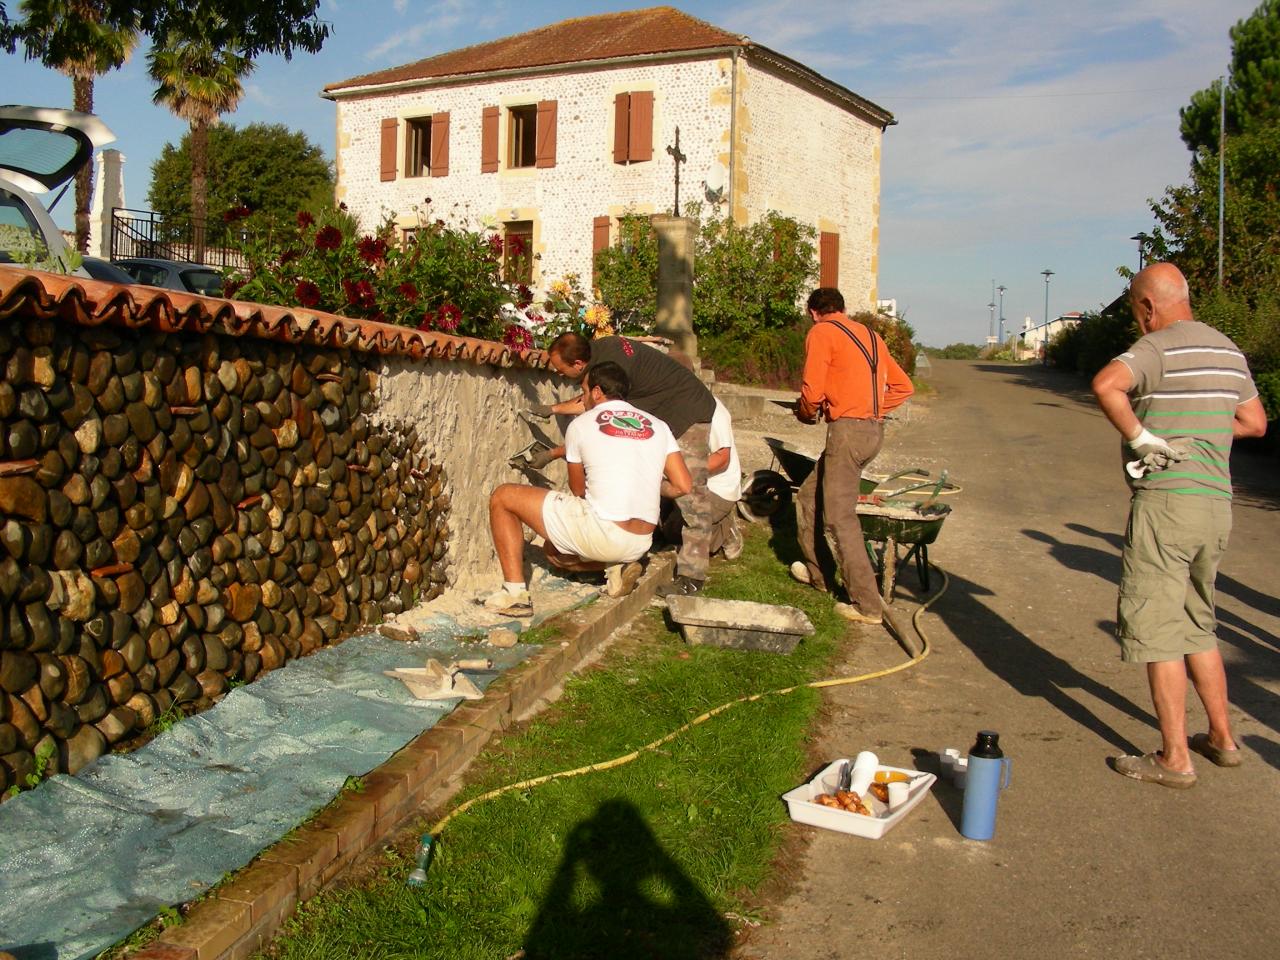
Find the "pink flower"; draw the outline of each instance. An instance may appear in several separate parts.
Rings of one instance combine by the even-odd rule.
[[[317,232],[314,243],[317,250],[334,250],[338,249],[342,241],[342,234],[340,230],[333,226],[327,226],[322,228]]]
[[[496,256],[501,254],[503,250],[503,239],[501,235],[494,233],[488,239],[488,244],[491,253]]]
[[[315,221],[314,215],[306,211],[298,211],[296,219],[299,230],[305,229],[313,225]]]
[[[300,306],[310,309],[314,309],[320,304],[322,297],[320,289],[313,281],[303,279],[297,283],[294,290],[294,294]]]
[[[505,329],[503,336],[503,343],[508,347],[520,353],[533,349],[534,345],[532,334],[526,329],[513,323]]]

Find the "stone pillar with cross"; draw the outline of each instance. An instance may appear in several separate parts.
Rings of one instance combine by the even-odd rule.
[[[686,354],[697,366],[697,338],[693,330],[692,309],[695,241],[696,230],[693,220],[679,215],[679,190],[680,166],[688,160],[679,148],[679,130],[677,126],[674,145],[666,148],[673,158],[675,169],[675,194],[674,215],[657,214],[651,217],[658,244],[658,265],[655,333],[672,340],[675,348]]]

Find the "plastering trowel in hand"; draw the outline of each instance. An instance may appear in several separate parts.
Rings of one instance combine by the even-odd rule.
[[[508,465],[518,470],[537,470],[532,466],[533,456],[552,449],[550,445],[541,440],[535,440],[514,454],[508,460]]]
[[[428,659],[425,668],[402,668],[384,671],[386,676],[401,680],[415,698],[420,700],[458,698],[479,699],[484,696],[471,679],[461,672],[465,669],[490,669],[492,665],[490,660],[464,660],[446,666],[434,659]]]

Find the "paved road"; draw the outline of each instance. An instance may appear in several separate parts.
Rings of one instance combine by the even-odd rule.
[[[773,921],[751,934],[740,958],[909,957],[916,960],[982,957],[1255,958],[1275,956],[1280,942],[1280,879],[1276,854],[1280,823],[1280,583],[1275,564],[1280,533],[1280,485],[1272,462],[1237,455],[1238,491],[1232,544],[1219,576],[1220,634],[1228,667],[1236,732],[1248,749],[1245,767],[1226,771],[1200,761],[1200,784],[1186,792],[1124,780],[1104,764],[1108,755],[1154,749],[1158,744],[1143,670],[1120,662],[1113,631],[1120,542],[1129,500],[1120,473],[1118,442],[1076,379],[1037,368],[935,361],[929,414],[897,431],[886,459],[947,466],[963,487],[932,556],[951,573],[950,589],[925,619],[934,654],[919,667],[889,679],[835,690],[815,750],[815,762],[873,748],[886,762],[934,770],[933,752],[945,746],[967,749],[977,728],[995,728],[1013,764],[1013,785],[1002,799],[996,838],[991,844],[967,841],[957,831],[962,794],[942,784],[910,818],[879,842],[804,827],[790,894],[766,907]],[[847,674],[890,663],[902,656],[880,631],[865,630],[850,647]],[[1203,712],[1192,698],[1190,731],[1204,729]]]

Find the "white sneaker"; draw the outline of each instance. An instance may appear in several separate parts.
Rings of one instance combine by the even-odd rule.
[[[476,603],[482,606],[487,610],[498,615],[514,617],[531,617],[533,613],[533,607],[530,593],[527,589],[522,590],[517,593],[512,593],[502,587],[485,598],[477,598]]]
[[[616,564],[606,568],[606,584],[603,592],[605,596],[612,598],[618,598],[627,596],[632,592],[642,575],[644,568],[642,562],[634,561],[623,564]]]
[[[793,579],[803,584],[811,585],[811,577],[805,562],[797,560],[790,565],[789,571]]]
[[[735,520],[729,524],[722,548],[725,558],[729,560],[736,560],[742,555],[744,547],[743,537]]]

